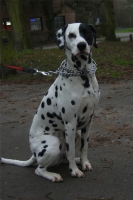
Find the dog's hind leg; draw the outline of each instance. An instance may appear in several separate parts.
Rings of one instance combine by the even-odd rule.
[[[19,166],[26,167],[30,166],[36,163],[36,159],[34,155],[32,155],[30,159],[26,161],[21,161],[12,159],[2,158],[1,156],[0,161],[0,163],[10,164]]]
[[[41,142],[41,143],[36,150],[36,156],[37,162],[39,165],[35,171],[35,175],[36,174],[43,177],[48,179],[52,181],[53,182],[59,182],[63,181],[62,177],[58,174],[52,172],[48,172],[47,169],[47,168],[58,164],[60,160],[61,152],[61,148],[60,141],[57,137],[49,135],[47,136],[43,136],[43,142],[46,142],[44,143]]]

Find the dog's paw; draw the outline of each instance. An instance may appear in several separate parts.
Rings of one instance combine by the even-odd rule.
[[[85,176],[82,171],[81,172],[78,168],[73,170],[71,168],[71,175],[72,177],[76,177],[80,178]]]
[[[63,179],[59,174],[53,173],[52,183],[53,182],[62,182],[63,180]]]
[[[62,182],[63,180],[63,179],[60,175],[55,173],[49,172],[46,170],[39,170],[38,167],[35,171],[35,175],[36,174],[45,178],[52,181],[53,182]]]
[[[88,170],[92,171],[93,170],[91,165],[89,161],[90,160],[87,160],[83,162],[82,160],[82,170],[84,171],[88,171]]]

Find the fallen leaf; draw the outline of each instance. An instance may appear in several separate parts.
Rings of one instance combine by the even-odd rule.
[[[110,99],[111,97],[112,96],[107,96],[105,97]]]

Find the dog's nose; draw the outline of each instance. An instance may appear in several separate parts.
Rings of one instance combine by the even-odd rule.
[[[84,42],[79,42],[77,45],[77,46],[80,51],[84,51],[86,47],[86,43]]]

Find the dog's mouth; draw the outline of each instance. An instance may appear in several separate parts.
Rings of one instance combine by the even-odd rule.
[[[81,51],[75,54],[72,55],[77,56],[85,55],[88,56],[89,54],[90,53],[83,51]]]

